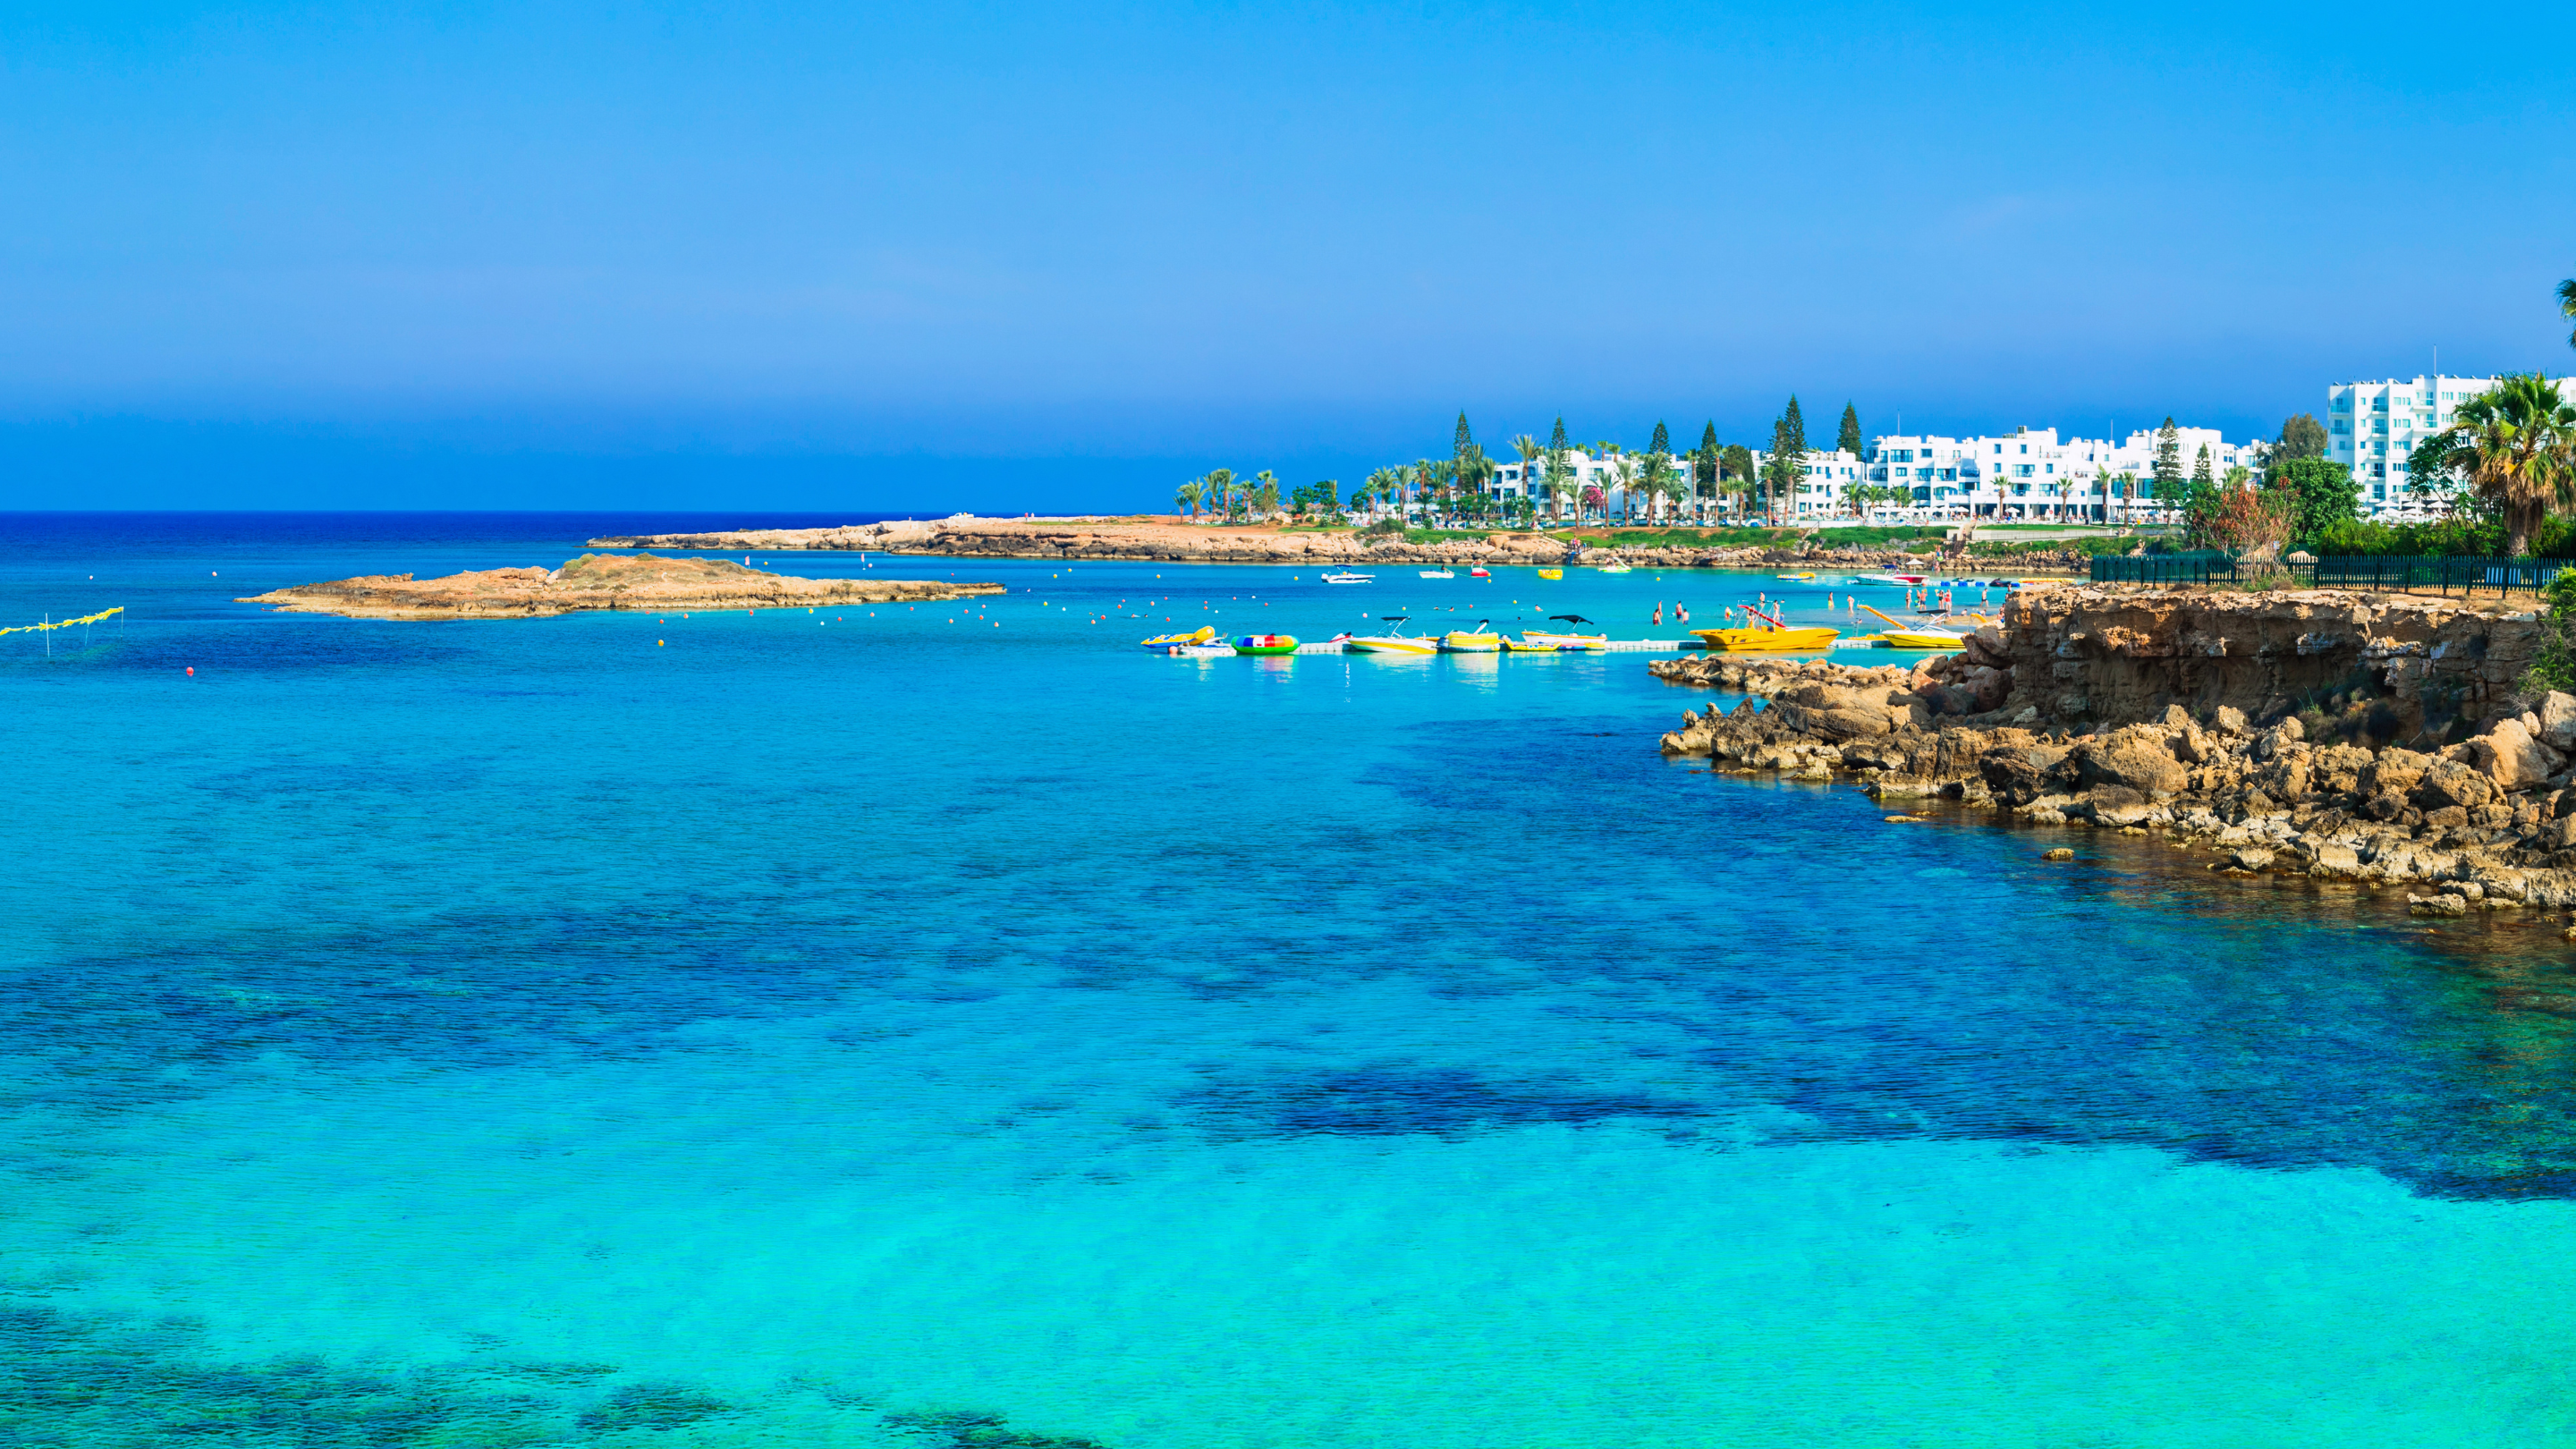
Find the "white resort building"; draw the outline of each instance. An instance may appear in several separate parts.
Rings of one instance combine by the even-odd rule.
[[[2330,386],[2326,422],[2329,440],[2328,457],[2349,466],[2363,487],[2362,504],[2373,517],[2420,517],[2427,511],[2425,502],[2406,494],[2407,460],[2416,444],[2432,432],[2452,424],[2457,403],[2494,388],[2500,379],[2433,375],[2404,380],[2341,383]]]

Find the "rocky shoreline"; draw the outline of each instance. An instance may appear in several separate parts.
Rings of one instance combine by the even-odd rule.
[[[290,587],[237,601],[272,605],[276,610],[384,620],[417,621],[551,617],[581,611],[817,607],[884,602],[933,602],[1005,592],[1001,584],[879,579],[812,579],[769,573],[727,560],[665,558],[648,553],[632,555],[582,555],[553,570],[533,567],[470,571],[424,581],[409,575],[369,576]]]
[[[1872,571],[2000,571],[2024,574],[2071,572],[2083,566],[2083,557],[2068,550],[2036,553],[1909,553],[1895,547],[1722,547],[1714,544],[1587,549],[1566,535],[1497,531],[1478,541],[1408,542],[1398,538],[1131,521],[1045,521],[976,519],[886,523],[797,530],[754,530],[602,537],[588,540],[588,547],[698,549],[736,552],[828,550],[957,557],[1277,564],[1359,568],[1396,564],[1564,566],[1620,562],[1643,567],[1740,568],[1790,565]]]
[[[2212,869],[2406,888],[2414,913],[2459,916],[2475,909],[2576,906],[2576,695],[2517,692],[2536,627],[2527,612],[2447,601],[2321,593],[2234,596],[2062,589],[2016,598],[2001,627],[1981,630],[1961,654],[1881,667],[1720,657],[1651,663],[1659,678],[1758,696],[1735,710],[1693,710],[1660,742],[1666,755],[1709,758],[1714,770],[1854,781],[1890,805],[1940,798],[2038,826],[2091,826],[2216,852]]]

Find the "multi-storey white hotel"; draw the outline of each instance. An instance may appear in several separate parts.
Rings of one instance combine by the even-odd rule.
[[[1807,519],[1854,517],[1867,509],[1912,518],[1963,520],[2157,518],[2173,501],[2148,497],[2142,482],[2152,474],[2157,437],[2153,430],[2134,432],[2125,443],[2059,437],[2055,429],[2022,429],[2011,435],[1962,439],[1921,435],[1884,435],[1864,452],[1810,450],[1794,497],[1783,501],[1782,514]],[[1601,498],[1608,512],[1645,514],[1648,500],[1628,498],[1634,479],[1634,455],[1593,455],[1577,451],[1566,457],[1576,498]],[[2260,467],[2260,444],[2230,444],[2215,429],[2178,428],[2185,472],[2194,468],[2201,448],[2209,452],[2213,477],[2223,477],[2232,466]],[[1546,485],[1525,483],[1522,463],[1503,464],[1494,489],[1504,497],[1530,497],[1546,508]],[[1908,492],[1908,500],[1863,502],[1851,490],[1865,485]],[[2126,500],[2114,484],[2106,497],[2102,479],[2133,473],[2142,483]],[[1757,469],[1769,464],[1768,454],[1754,453]],[[1676,460],[1687,478],[1688,460]]]
[[[2326,422],[2329,439],[2328,457],[2349,466],[2362,485],[2364,509],[2375,515],[2413,515],[2425,505],[2406,494],[2407,461],[2414,447],[2429,434],[2452,423],[2457,405],[2498,385],[2495,377],[2468,378],[2437,375],[2405,380],[2342,383],[2330,386]]]

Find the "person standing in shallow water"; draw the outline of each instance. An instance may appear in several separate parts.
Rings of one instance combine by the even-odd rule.
[[[1652,617],[1652,624],[1659,627],[1663,621],[1663,611],[1661,602],[1657,600]]]
[[[1681,601],[1676,601],[1675,610],[1675,617],[1678,625],[1687,626],[1690,618],[1686,607]]]

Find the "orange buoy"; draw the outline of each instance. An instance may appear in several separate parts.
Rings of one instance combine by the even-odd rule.
[[[194,671],[192,666],[186,668],[186,674],[191,677],[193,677]]]

